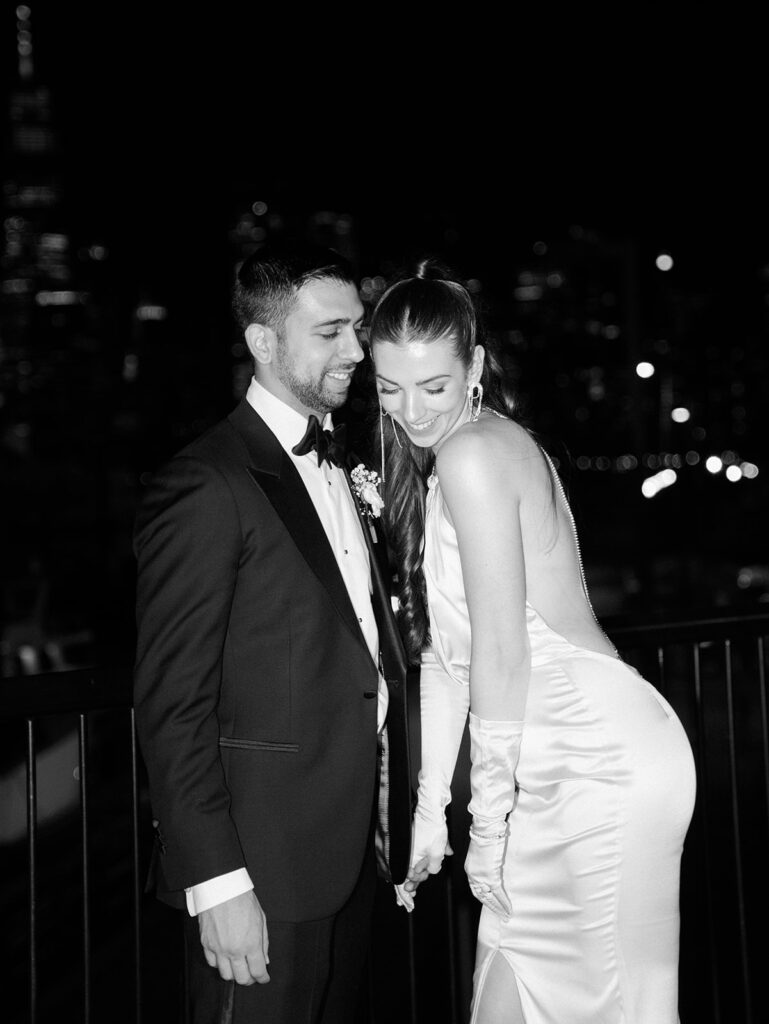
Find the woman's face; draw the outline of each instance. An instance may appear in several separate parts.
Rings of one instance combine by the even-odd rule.
[[[477,345],[469,370],[456,355],[454,340],[449,334],[430,342],[411,341],[400,345],[385,341],[374,343],[373,350],[378,395],[382,407],[419,447],[437,449],[443,441],[469,418],[467,395],[468,381],[478,381],[483,360],[483,349]]]

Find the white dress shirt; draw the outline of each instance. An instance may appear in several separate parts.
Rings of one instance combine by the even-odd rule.
[[[265,422],[297,469],[313,503],[333,551],[374,663],[379,665],[379,647],[378,632],[371,599],[372,588],[369,556],[360,521],[343,470],[326,462],[318,466],[316,451],[300,456],[295,455],[292,449],[304,436],[307,426],[307,418],[284,403],[252,378],[245,398]],[[187,908],[192,916],[252,889],[253,884],[246,868],[241,868],[195,885],[186,890]],[[387,685],[379,672],[377,722],[380,732],[384,724],[388,703]],[[331,413],[322,422],[324,429],[332,429]]]

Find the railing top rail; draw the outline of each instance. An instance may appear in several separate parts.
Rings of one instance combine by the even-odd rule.
[[[613,640],[623,642],[637,641],[644,644],[651,643],[661,645],[682,641],[705,642],[733,638],[756,637],[769,634],[769,612],[743,615],[732,615],[675,621],[668,623],[654,622],[612,626],[610,622],[604,622],[607,632]]]
[[[81,712],[113,708],[129,708],[132,703],[132,674],[129,667],[93,667],[0,679],[0,720],[4,721],[41,715]]]
[[[120,665],[105,667],[101,666],[0,679],[0,721],[53,714],[74,713],[113,708],[129,708],[132,704],[132,670],[130,666]],[[769,613],[706,617],[665,623],[653,622],[611,625],[610,620],[605,620],[608,635],[622,647],[635,646],[662,646],[678,642],[704,643],[734,638],[769,636]]]

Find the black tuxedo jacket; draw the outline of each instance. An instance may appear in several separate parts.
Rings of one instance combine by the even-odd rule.
[[[138,640],[135,689],[137,731],[147,769],[159,851],[159,895],[182,906],[185,887],[246,866],[268,918],[298,922],[331,915],[342,906],[356,881],[369,840],[377,772],[377,668],[372,660],[324,529],[297,471],[266,424],[244,399],[231,415],[172,459],[153,479],[141,507],[136,526]],[[409,858],[411,803],[406,707],[406,662],[392,613],[379,545],[364,528],[370,552],[381,661],[390,696],[388,716],[389,782],[386,799],[390,870],[395,882],[405,878]]]

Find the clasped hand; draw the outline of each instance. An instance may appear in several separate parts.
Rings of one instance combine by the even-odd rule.
[[[431,874],[437,874],[440,870],[444,856],[453,854],[448,839],[448,832],[444,810],[436,808],[431,811],[422,803],[418,802],[412,829],[412,850],[410,867],[405,882],[395,885],[396,893],[396,903],[410,912],[414,909],[414,895],[418,887]]]
[[[240,985],[264,984],[271,980],[267,971],[269,943],[266,917],[253,891],[249,891],[202,912],[198,916],[201,943],[206,960],[210,966],[217,968],[221,977],[226,980],[233,980]]]

